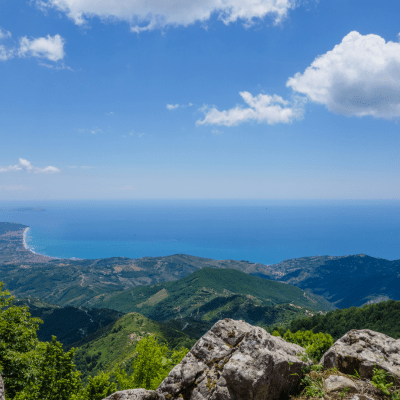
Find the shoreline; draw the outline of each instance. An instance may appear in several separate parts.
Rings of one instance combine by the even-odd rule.
[[[26,227],[28,228],[24,228],[23,234],[22,236],[23,246],[25,250],[35,255],[52,259],[60,260],[63,258],[54,257],[42,254],[37,253],[28,246],[26,240],[27,234],[30,229],[30,227]]]

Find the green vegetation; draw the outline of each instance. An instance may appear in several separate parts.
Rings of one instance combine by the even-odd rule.
[[[180,362],[188,350],[182,347],[171,351],[167,346],[158,344],[158,340],[153,336],[144,339],[133,346],[136,356],[133,360],[133,372],[132,377],[119,367],[113,377],[109,373],[100,371],[94,376],[89,376],[86,386],[82,384],[80,372],[76,370],[73,360],[75,349],[64,352],[62,345],[53,335],[51,342],[39,342],[36,333],[41,319],[31,317],[27,306],[17,306],[12,303],[14,299],[9,292],[3,289],[4,284],[0,282],[0,371],[4,381],[6,392],[6,400],[100,400],[116,391],[119,387],[111,379],[116,379],[122,382],[121,377],[136,387],[153,387],[164,379],[176,363]],[[144,316],[139,324],[143,328],[149,328],[144,323]],[[121,324],[118,328],[114,326],[115,331],[123,331]],[[164,331],[170,332],[168,326]]]
[[[184,278],[177,281],[148,286],[139,286],[126,291],[103,294],[98,296],[90,302],[92,306],[98,306],[110,308],[123,312],[138,312],[153,320],[166,322],[171,321],[181,321],[180,329],[187,329],[197,338],[203,334],[217,321],[224,318],[243,320],[251,324],[262,326],[278,323],[288,323],[293,319],[306,316],[319,310],[330,310],[334,307],[323,299],[305,293],[296,287],[252,276],[236,270],[208,268],[203,268]],[[204,323],[207,327],[206,331],[192,329],[192,324]]]
[[[181,348],[171,352],[166,345],[160,345],[154,336],[143,338],[137,345],[135,350],[139,353],[133,362],[133,374],[129,378],[125,370],[120,370],[115,372],[116,378],[122,390],[133,388],[143,388],[154,391],[167,376],[174,366],[180,362],[189,350],[185,348]]]
[[[116,322],[99,330],[94,334],[88,336],[79,342],[75,343],[76,351],[74,361],[77,367],[83,373],[83,379],[95,375],[101,371],[113,371],[121,367],[125,368],[130,372],[131,365],[137,352],[136,348],[138,344],[142,339],[154,336],[161,344],[170,346],[171,350],[178,350],[180,347],[191,348],[197,340],[180,331],[162,323],[151,320],[138,313],[131,313],[124,316]]]
[[[29,309],[31,316],[39,318],[43,321],[38,330],[37,336],[40,341],[50,341],[53,335],[67,348],[84,337],[96,332],[97,330],[114,322],[121,318],[124,314],[114,310],[104,309],[89,309],[71,306],[61,307],[47,303],[39,299],[22,299],[14,302],[15,305],[21,306],[26,305]]]
[[[398,323],[400,319],[400,301],[388,300],[390,301],[381,302],[377,304],[365,305],[360,308],[353,307],[346,309],[331,311],[324,315],[316,315],[312,317],[292,321],[289,325],[290,331],[307,330],[311,330],[315,333],[321,332],[330,334],[335,341],[352,329],[369,329],[383,333],[395,339],[400,338],[400,327]]]

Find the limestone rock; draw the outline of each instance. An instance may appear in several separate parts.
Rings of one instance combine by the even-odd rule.
[[[346,388],[347,388],[351,389],[347,392],[352,393],[357,393],[359,390],[358,386],[350,379],[339,375],[331,375],[330,377],[325,380],[324,385],[325,393],[330,394],[328,393],[334,392],[341,391]]]
[[[121,391],[114,393],[105,399],[102,400],[165,400],[165,398],[154,391],[150,390],[140,389],[133,389],[129,390]]]
[[[175,367],[157,389],[157,393],[164,395],[166,400],[178,399],[193,400],[270,400],[277,399],[293,390],[297,389],[302,375],[301,368],[312,364],[311,360],[305,364],[296,354],[306,351],[302,347],[287,342],[279,337],[274,337],[261,328],[252,326],[244,321],[237,321],[226,319],[217,322],[195,345],[185,357],[180,364]]]
[[[375,400],[375,399],[367,395],[361,394],[355,394],[352,398],[351,400]]]
[[[382,369],[395,376],[397,382],[400,382],[400,339],[396,340],[384,334],[367,329],[362,330],[351,330],[338,340],[334,344],[321,358],[320,362],[326,369],[337,367],[340,372],[347,374],[354,374],[356,369],[362,379],[367,379],[371,380],[375,363],[378,368]]]

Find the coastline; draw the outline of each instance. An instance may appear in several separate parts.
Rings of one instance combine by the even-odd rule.
[[[28,247],[26,240],[27,234],[30,228],[30,227],[24,228],[24,229],[22,237],[23,246],[25,250],[37,256],[45,257],[47,258],[60,260],[61,258],[56,257],[52,257],[47,255],[36,253],[35,251]]]

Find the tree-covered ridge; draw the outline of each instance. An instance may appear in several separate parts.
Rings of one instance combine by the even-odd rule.
[[[341,257],[331,257],[319,262],[318,257],[314,257],[311,263],[305,259],[288,260],[275,266],[281,267],[286,273],[280,280],[322,296],[339,308],[347,308],[353,306],[359,307],[365,304],[389,299],[400,300],[400,260],[390,261],[361,254]]]
[[[311,330],[315,333],[323,332],[328,333],[336,340],[352,329],[370,329],[374,331],[383,333],[391,337],[396,339],[400,338],[400,301],[389,300],[377,304],[365,305],[360,308],[352,307],[348,309],[343,309],[331,311],[324,315],[317,315],[308,318],[292,321],[288,328],[293,332],[300,330],[304,331]]]
[[[141,286],[125,291],[101,295],[89,302],[91,306],[111,308],[123,312],[135,311],[141,313],[154,320],[165,321],[171,319],[189,317],[203,320],[204,315],[207,320],[219,319],[219,315],[213,315],[213,310],[224,307],[227,302],[235,302],[235,298],[241,305],[245,302],[251,303],[255,306],[273,306],[284,303],[291,303],[304,308],[308,308],[318,311],[334,310],[334,306],[321,297],[313,295],[293,286],[252,276],[236,270],[208,268],[203,268],[184,278],[177,281],[148,286]],[[226,310],[233,310],[229,305]]]
[[[27,305],[30,313],[33,317],[39,318],[44,322],[39,327],[37,334],[39,341],[51,341],[52,336],[56,336],[59,341],[65,346],[68,346],[95,332],[101,328],[107,326],[121,318],[124,314],[114,310],[106,309],[89,309],[81,307],[75,307],[71,306],[61,307],[36,299],[21,299],[13,303],[19,306]]]
[[[136,353],[136,345],[142,339],[151,336],[156,337],[161,344],[168,344],[169,349],[177,349],[181,347],[191,348],[197,339],[190,337],[183,332],[170,326],[149,319],[138,313],[131,313],[124,316],[116,322],[99,330],[95,333],[86,337],[73,345],[76,349],[75,357],[74,359],[77,367],[82,373],[84,378],[90,375],[94,375],[101,371],[109,371],[117,369],[122,366],[128,368]]]

